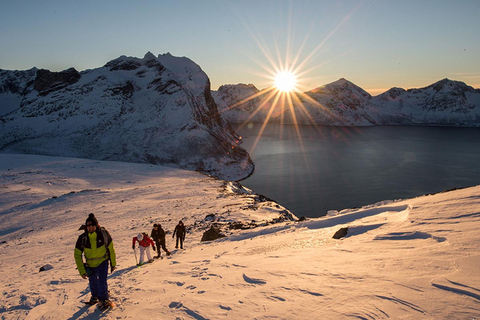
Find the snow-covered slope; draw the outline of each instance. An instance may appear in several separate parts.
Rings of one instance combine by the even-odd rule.
[[[0,312],[2,319],[321,319],[478,319],[480,295],[479,252],[480,186],[405,200],[385,201],[361,208],[330,212],[330,216],[301,222],[289,220],[283,207],[271,201],[256,202],[254,196],[237,184],[223,182],[193,172],[153,165],[22,155],[1,154],[0,159]],[[89,299],[88,283],[78,275],[73,258],[74,244],[89,212],[95,213],[101,225],[106,227],[112,235],[117,253],[118,269],[109,276],[109,290],[118,308],[102,314],[96,307],[85,307],[81,301]],[[135,257],[131,247],[131,239],[141,231],[150,232],[153,223],[160,223],[167,232],[167,248],[173,249],[172,229],[182,218],[188,227],[185,250],[177,251],[171,256],[140,268],[135,267]],[[256,220],[259,227],[247,230],[226,228],[225,238],[211,242],[200,242],[203,232],[214,222],[225,225]],[[331,237],[336,231],[349,226],[347,235],[339,241]],[[285,222],[268,224],[278,217]],[[38,272],[42,266],[47,266],[46,271]]]
[[[464,83],[445,79],[424,88],[406,90],[399,88],[393,88],[378,96],[373,97],[364,90],[347,80],[341,79],[334,82],[298,95],[299,99],[294,101],[295,118],[292,114],[290,107],[283,108],[280,102],[273,111],[270,121],[279,121],[291,124],[296,122],[301,124],[338,125],[356,126],[363,125],[436,125],[459,126],[480,126],[480,89],[474,89]],[[267,93],[259,95],[257,89],[250,84],[250,96],[255,95],[255,99],[250,100],[248,105],[239,102],[246,99],[245,85],[229,85],[227,90],[221,88],[213,94],[222,115],[231,122],[239,123],[247,121],[256,122],[263,122],[269,113],[274,97],[269,97]],[[251,117],[252,109],[257,113],[257,117]]]
[[[375,104],[381,108],[402,114],[403,120],[406,124],[446,125],[453,126],[480,126],[480,90],[471,87],[462,82],[444,79],[424,88],[404,90],[397,88],[393,88],[375,98]]]
[[[0,71],[0,109],[3,115],[0,119],[0,151],[89,158],[94,159],[171,164],[210,174],[223,179],[237,180],[251,173],[253,165],[247,152],[239,146],[239,137],[223,118],[219,116],[215,103],[211,95],[209,79],[199,66],[187,58],[175,57],[169,54],[155,56],[148,52],[143,59],[123,56],[107,63],[104,67],[78,72],[73,68],[60,72],[33,69],[26,71]]]

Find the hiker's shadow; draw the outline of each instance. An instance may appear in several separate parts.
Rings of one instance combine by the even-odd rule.
[[[108,278],[111,279],[115,279],[122,276],[127,273],[132,272],[130,271],[134,270],[138,268],[139,267],[135,266],[136,265],[121,269],[117,269],[117,270],[113,272],[115,273],[111,273]]]
[[[67,320],[84,319],[99,319],[104,317],[108,315],[109,311],[110,310],[101,310],[96,306],[94,306],[95,310],[92,312],[88,313],[89,309],[93,307],[92,306],[86,305],[85,306],[81,308]]]

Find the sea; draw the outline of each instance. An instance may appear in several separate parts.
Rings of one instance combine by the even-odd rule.
[[[242,137],[242,145],[250,154],[255,166],[253,174],[240,182],[245,186],[283,205],[299,217],[320,217],[326,215],[329,211],[356,208],[386,200],[393,200],[409,198],[480,184],[480,128],[431,127],[423,126],[392,126],[346,127],[269,124],[265,125],[251,123],[235,129]]]

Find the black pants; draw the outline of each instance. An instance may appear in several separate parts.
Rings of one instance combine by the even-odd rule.
[[[156,245],[158,256],[161,256],[161,250],[159,249],[163,249],[167,254],[171,254],[170,253],[167,249],[164,241],[159,241],[155,240],[156,244]]]
[[[183,245],[184,237],[177,237],[176,240],[176,248],[178,248],[180,242],[180,248],[183,249]]]

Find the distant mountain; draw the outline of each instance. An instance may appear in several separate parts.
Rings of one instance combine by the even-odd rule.
[[[211,95],[209,79],[197,64],[185,57],[175,57],[169,54],[155,56],[148,52],[143,59],[122,56],[109,62],[101,68],[79,72],[72,68],[61,72],[33,69],[25,71],[0,70],[0,152],[11,152],[87,158],[92,159],[169,164],[206,173],[226,180],[237,180],[250,174],[253,169],[253,164],[247,152],[239,146],[239,138],[227,122],[218,114],[216,105]]]
[[[407,90],[399,88],[393,88],[380,95],[373,97],[363,89],[344,79],[340,79],[334,82],[299,95],[299,101],[294,102],[294,118],[290,109],[287,105],[283,110],[279,104],[270,111],[274,99],[268,99],[268,93],[262,94],[252,85],[243,84],[223,86],[217,91],[212,94],[222,115],[232,123],[240,123],[245,121],[256,122],[263,122],[271,111],[271,121],[286,123],[315,124],[321,125],[352,126],[385,125],[427,125],[480,127],[480,89],[474,89],[462,82],[445,79],[424,88]],[[248,95],[256,97],[245,103],[241,103]]]

